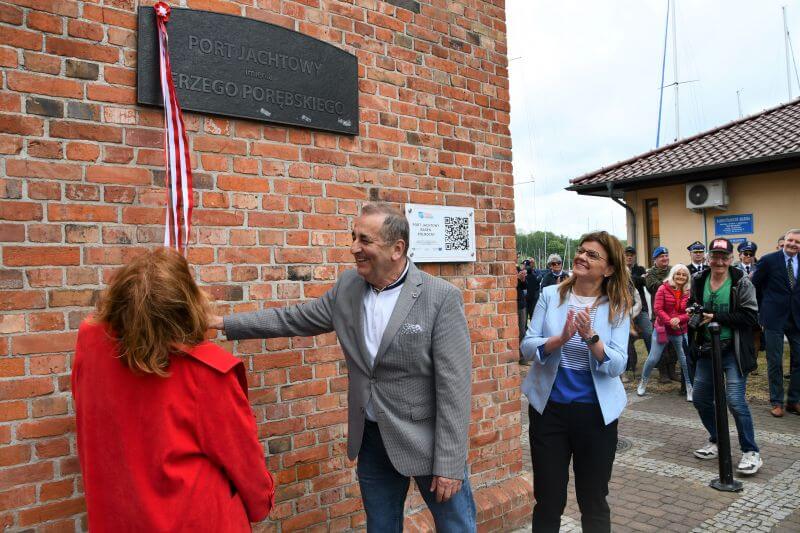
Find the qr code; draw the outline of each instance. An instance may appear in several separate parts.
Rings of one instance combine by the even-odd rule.
[[[456,217],[444,216],[445,232],[445,250],[469,250],[469,221],[467,217]]]

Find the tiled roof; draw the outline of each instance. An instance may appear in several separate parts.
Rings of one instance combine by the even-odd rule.
[[[745,163],[800,154],[800,98],[785,104],[696,135],[573,179],[569,189],[578,190],[603,184],[632,180],[638,181],[665,175],[690,174],[712,167]]]

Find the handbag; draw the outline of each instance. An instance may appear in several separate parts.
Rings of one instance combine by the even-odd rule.
[[[658,321],[655,324],[655,328],[657,335],[657,342],[660,344],[665,344],[668,342],[668,338],[667,334],[666,327]]]

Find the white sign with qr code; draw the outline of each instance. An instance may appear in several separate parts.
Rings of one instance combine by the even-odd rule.
[[[469,208],[414,204],[405,204],[405,213],[410,229],[410,239],[408,257],[416,263],[435,262],[476,262],[476,244],[474,208]]]

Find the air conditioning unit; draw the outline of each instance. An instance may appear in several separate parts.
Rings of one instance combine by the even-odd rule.
[[[686,184],[685,190],[686,198],[686,208],[691,209],[713,208],[722,209],[727,208],[729,199],[727,193],[725,180],[712,180],[710,181],[696,182]]]

